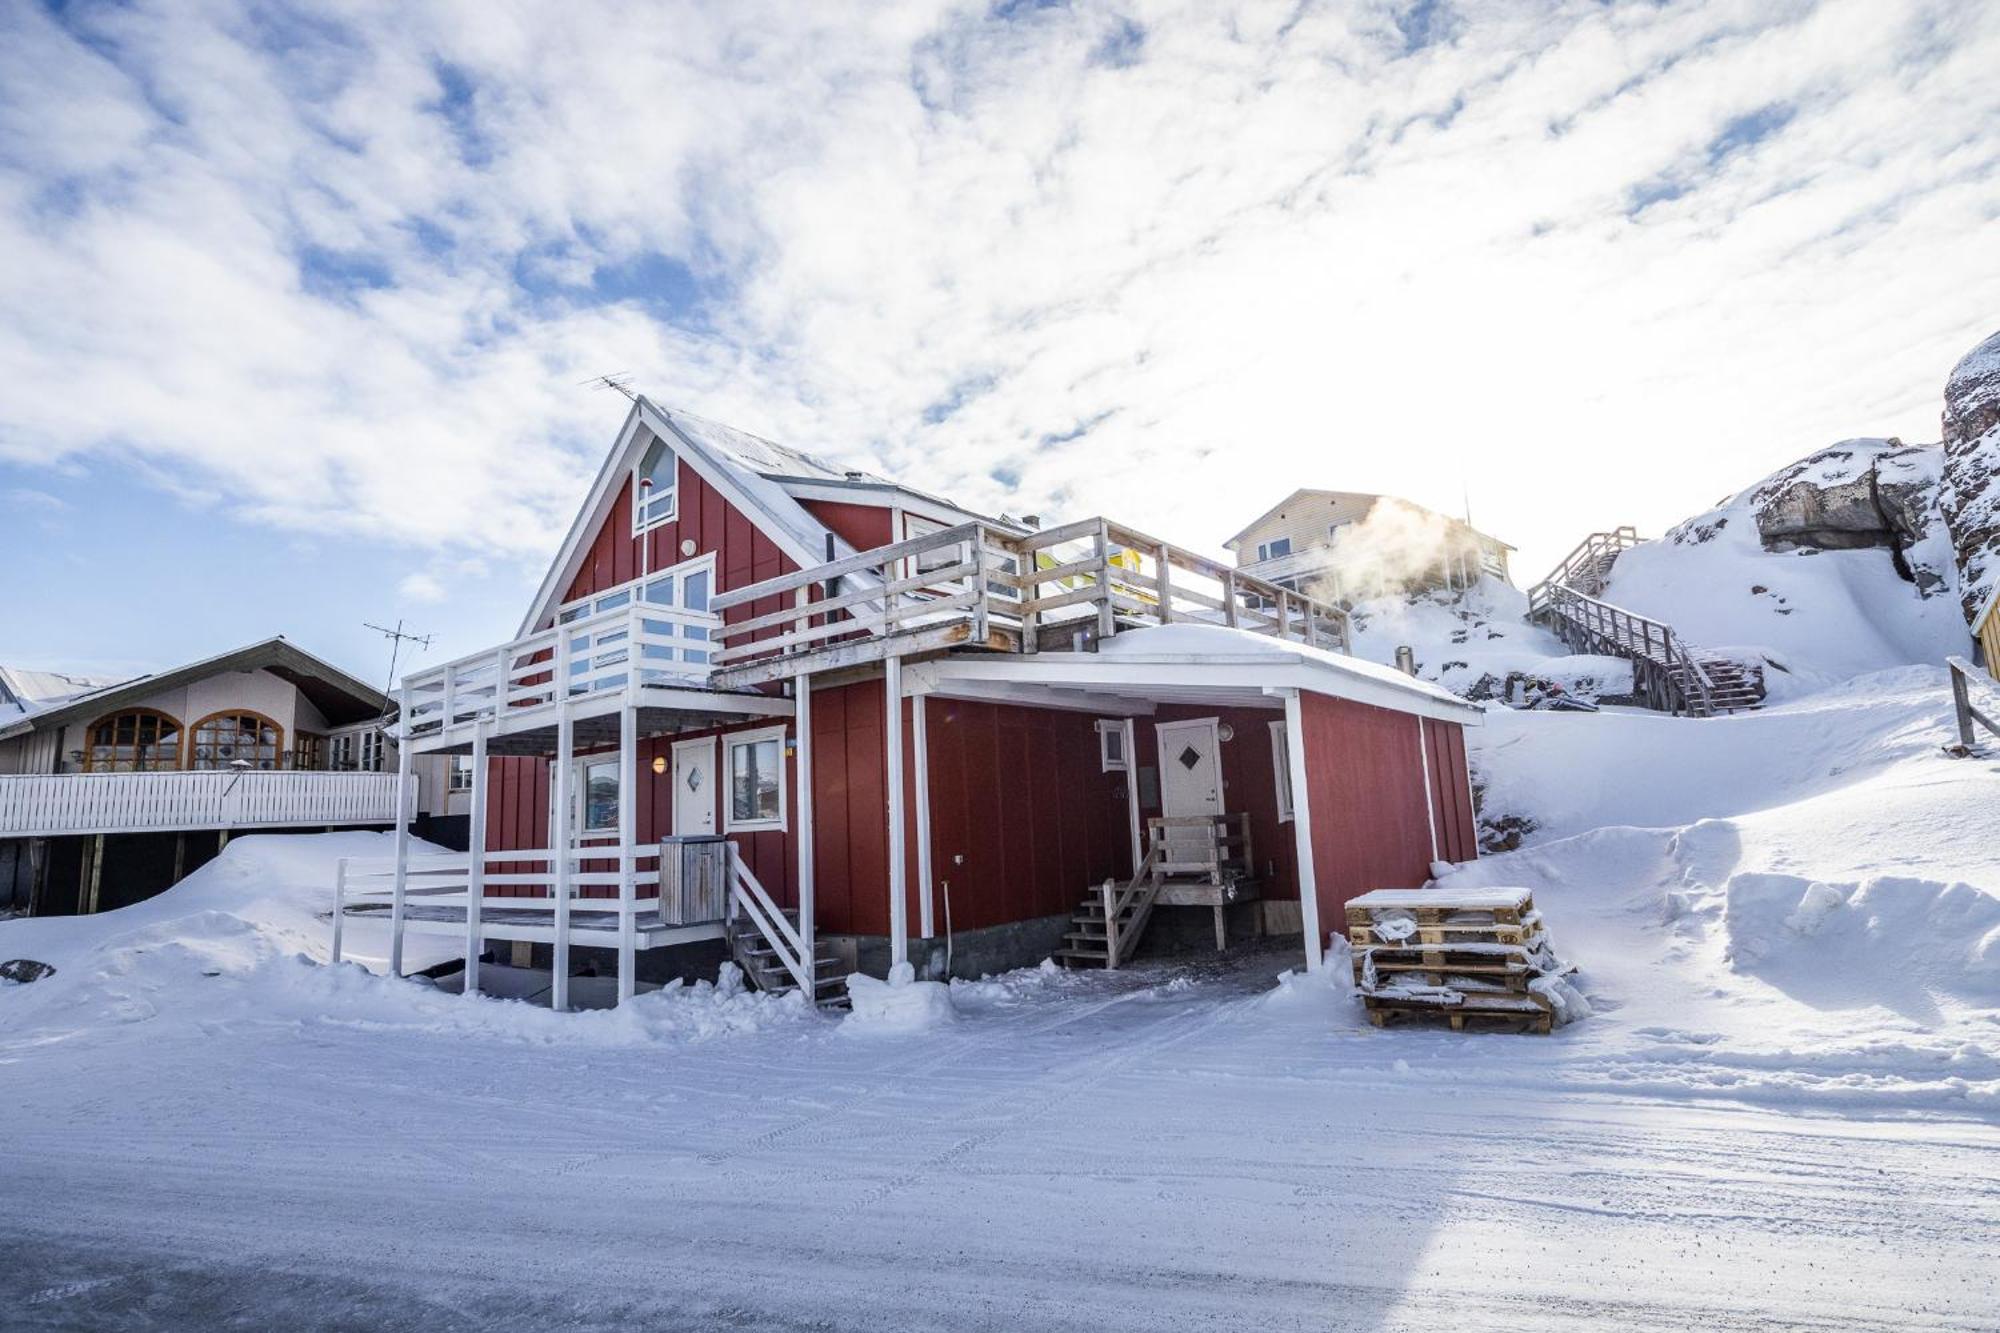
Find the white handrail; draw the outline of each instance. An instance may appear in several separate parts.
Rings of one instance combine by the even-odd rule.
[[[814,996],[813,968],[805,955],[803,940],[761,884],[743,863],[740,855],[732,842],[730,849],[731,917],[739,907],[770,945],[804,994],[810,998]]]

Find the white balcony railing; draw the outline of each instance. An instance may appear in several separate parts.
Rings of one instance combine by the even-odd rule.
[[[296,771],[206,771],[0,776],[0,836],[47,836],[127,832],[396,823],[396,774]],[[415,782],[411,783],[408,814],[415,810]]]
[[[709,660],[722,619],[711,613],[640,603],[575,620],[404,678],[407,728],[419,738],[497,716],[511,721],[552,706],[562,697],[577,698],[626,689],[631,682],[636,652],[639,684],[706,687],[710,671]]]

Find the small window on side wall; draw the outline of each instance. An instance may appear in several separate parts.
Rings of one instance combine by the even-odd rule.
[[[724,826],[725,832],[769,830],[783,830],[786,826],[786,801],[784,761],[785,731],[783,726],[724,736],[728,788]]]
[[[1101,767],[1103,772],[1122,772],[1128,770],[1129,762],[1125,722],[1116,720],[1099,720],[1096,725],[1100,746]]]
[[[677,459],[662,439],[653,438],[633,476],[634,533],[638,533],[675,518],[677,514]]]
[[[1279,822],[1290,822],[1294,817],[1294,799],[1292,787],[1287,724],[1282,721],[1273,721],[1269,723],[1276,795]]]

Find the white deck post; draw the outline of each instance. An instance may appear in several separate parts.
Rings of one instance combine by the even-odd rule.
[[[639,791],[639,775],[636,708],[628,705],[620,710],[620,784],[618,813],[620,922],[618,950],[618,1003],[622,1005],[634,996],[636,989],[636,854],[636,809]]]
[[[558,710],[556,763],[552,779],[554,812],[551,847],[554,906],[554,933],[552,971],[552,1009],[561,1013],[569,1009],[570,902],[572,866],[572,808],[571,775],[574,738],[566,666],[557,683]]]
[[[811,709],[812,687],[810,674],[802,673],[795,678],[795,751],[796,813],[795,846],[798,859],[797,877],[798,927],[804,966],[808,979],[817,987],[815,882],[814,875],[813,766],[811,731]]]
[[[935,935],[932,850],[931,845],[931,814],[928,786],[927,695],[919,693],[912,696],[912,745],[914,761],[913,782],[915,790],[916,846],[919,901],[919,937],[928,940]]]
[[[885,662],[888,849],[889,925],[892,968],[908,961],[908,942],[904,823],[905,815],[901,664],[899,657],[891,656]]]
[[[1301,907],[1302,929],[1308,971],[1319,971],[1324,964],[1315,870],[1313,858],[1307,763],[1301,697],[1296,689],[1285,694],[1286,730],[1289,768],[1292,788],[1293,818]]]
[[[395,864],[392,891],[390,975],[399,978],[403,973],[403,954],[410,823],[410,786],[412,782],[412,738],[409,734],[408,711],[409,701],[405,690],[399,702],[399,716],[404,734],[398,741],[398,762],[396,796]]]
[[[1430,860],[1435,863],[1439,858],[1435,800],[1433,793],[1433,777],[1428,758],[1427,726],[1423,717],[1419,714],[1416,719],[1420,745],[1420,757],[1426,802],[1427,827],[1429,832]]]
[[[1136,723],[1128,716],[1122,721],[1124,751],[1127,765],[1126,778],[1128,813],[1132,860],[1132,875],[1136,877],[1144,860],[1145,852],[1143,844],[1140,800],[1138,787],[1139,763],[1136,748]]]
[[[469,815],[466,926],[466,951],[462,993],[469,996],[478,994],[480,958],[483,947],[483,913],[488,779],[487,740],[488,723],[475,719],[471,756],[472,774],[471,806]]]

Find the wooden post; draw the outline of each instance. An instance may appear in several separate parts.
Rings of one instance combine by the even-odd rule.
[[[1117,633],[1114,583],[1113,579],[1108,522],[1100,517],[1093,540],[1096,568],[1092,573],[1097,585],[1097,634],[1100,641],[1110,638]]]
[[[1116,970],[1119,965],[1120,944],[1117,919],[1118,896],[1112,881],[1107,879],[1100,886],[1101,909],[1105,920],[1106,936],[1106,970]]]
[[[905,811],[901,663],[899,657],[891,656],[885,661],[885,726],[887,753],[886,783],[887,787],[889,914],[891,966],[899,966],[907,961],[908,945],[905,855]]]
[[[104,835],[100,834],[90,841],[90,905],[83,910],[94,916],[98,910],[98,891],[104,882]]]
[[[1158,568],[1157,590],[1159,605],[1159,621],[1162,625],[1172,622],[1171,602],[1172,598],[1171,556],[1169,547],[1163,545],[1158,548],[1156,556]]]
[[[927,940],[935,936],[931,818],[928,784],[927,695],[919,693],[911,697],[912,721],[913,783],[915,794],[915,826],[919,905],[919,937]]]
[[[412,778],[413,744],[406,734],[399,743],[396,795],[395,863],[392,890],[391,939],[389,973],[393,978],[402,976],[410,828],[408,792]],[[408,698],[406,690],[400,698],[399,716],[408,728]]]
[[[1950,668],[1950,680],[1953,698],[1956,723],[1961,745],[1969,748],[1973,746],[1975,738],[1968,682],[1963,674],[1955,666]]]
[[[802,673],[796,677],[794,689],[796,749],[794,774],[796,787],[794,843],[798,859],[797,883],[798,925],[804,968],[815,989],[811,998],[817,1000],[815,879],[814,855],[813,757],[811,735],[812,684],[810,674]]]
[[[1032,609],[1032,604],[1040,598],[1041,586],[1037,579],[1039,572],[1039,549],[1030,549],[1025,543],[1018,548],[1016,563],[1022,584],[1019,590],[1022,652],[1030,654],[1039,652],[1039,612]]]
[[[1236,628],[1240,624],[1237,603],[1238,597],[1235,570],[1225,570],[1223,581],[1224,621],[1227,627]]]
[[[466,924],[466,950],[462,994],[473,996],[479,993],[480,956],[483,951],[483,910],[488,790],[488,756],[487,737],[490,724],[475,718],[471,757],[473,773],[468,835],[468,858]]]
[[[331,964],[339,964],[343,957],[343,933],[345,898],[345,883],[348,866],[348,858],[337,859],[336,866],[330,959]]]
[[[563,670],[559,673],[557,691],[558,704],[557,749],[552,777],[554,812],[550,852],[554,901],[554,935],[552,969],[552,1010],[565,1013],[569,1007],[570,928],[573,825],[572,768],[574,744],[574,723],[568,697],[567,651],[559,653]],[[558,642],[567,645],[566,632]]]
[[[177,884],[184,877],[185,869],[186,835],[185,831],[176,832],[175,851],[171,883]]]
[[[1308,971],[1318,971],[1324,964],[1314,861],[1302,701],[1298,691],[1290,690],[1285,695],[1287,749],[1292,788],[1293,820],[1301,906],[1302,930]]]
[[[636,994],[636,809],[639,791],[639,775],[636,707],[628,705],[620,709],[620,781],[618,815],[620,924],[618,941],[618,1003],[622,1005]],[[633,663],[633,681],[637,680],[636,657]]]

